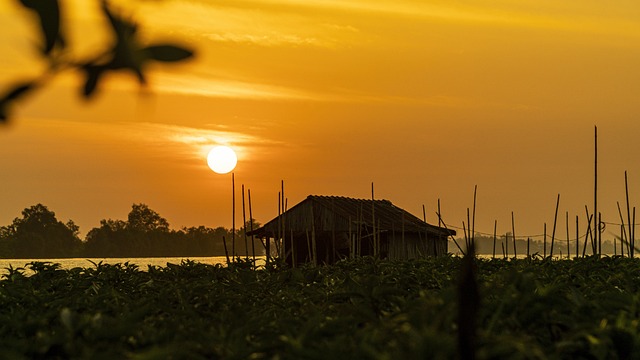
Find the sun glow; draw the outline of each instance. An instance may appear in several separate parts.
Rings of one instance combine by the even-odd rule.
[[[236,167],[237,163],[237,157],[234,151],[230,147],[224,146],[216,146],[208,153],[207,160],[208,166],[215,172],[219,174],[225,174],[230,172]]]

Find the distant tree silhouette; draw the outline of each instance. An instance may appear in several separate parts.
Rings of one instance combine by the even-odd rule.
[[[1,256],[17,258],[47,258],[70,257],[78,256],[81,248],[81,242],[77,235],[79,230],[77,226],[71,221],[66,224],[57,220],[55,213],[42,204],[38,204],[22,210],[22,218],[16,218],[11,225],[2,228],[0,232],[0,238],[3,242],[2,251],[7,251]]]
[[[169,231],[169,225],[168,221],[146,205],[141,203],[142,204],[133,204],[131,212],[128,215],[127,227],[132,230],[145,231],[145,232],[154,231]]]

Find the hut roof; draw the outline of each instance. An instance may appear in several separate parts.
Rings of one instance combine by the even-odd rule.
[[[375,217],[375,228],[384,231],[399,231],[403,229],[407,232],[427,232],[442,236],[455,235],[455,231],[428,224],[410,213],[394,205],[388,200],[357,199],[353,198],[336,196],[322,196],[310,195],[306,199],[284,212],[280,218],[276,217],[257,229],[250,233],[257,236],[272,236],[278,233],[278,229],[282,220],[286,231],[305,231],[314,227],[318,231],[346,231],[357,226],[371,227]]]

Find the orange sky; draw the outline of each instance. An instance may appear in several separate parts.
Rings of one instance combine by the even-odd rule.
[[[150,91],[141,91],[131,77],[109,79],[95,101],[85,102],[78,96],[81,80],[73,74],[63,75],[15,109],[12,125],[0,130],[1,225],[9,224],[26,207],[39,202],[49,206],[61,220],[73,219],[85,233],[105,218],[125,219],[132,203],[144,202],[169,220],[171,226],[231,226],[231,177],[214,174],[206,165],[206,150],[223,143],[237,150],[240,163],[235,171],[238,200],[242,183],[252,191],[254,217],[264,223],[277,214],[277,195],[283,178],[290,206],[313,194],[369,198],[373,181],[377,198],[385,198],[421,217],[424,203],[429,221],[436,222],[435,207],[440,197],[444,220],[460,228],[473,201],[474,184],[478,186],[476,230],[491,233],[496,219],[499,234],[510,230],[514,210],[517,236],[542,234],[544,222],[552,226],[557,193],[561,193],[559,233],[565,234],[564,215],[568,210],[574,234],[576,214],[585,225],[585,204],[593,208],[593,126],[599,126],[599,207],[606,222],[619,222],[616,201],[624,202],[624,170],[629,172],[632,206],[640,202],[640,148],[636,145],[640,127],[640,22],[640,2],[556,1],[547,0],[415,1],[340,1],[276,0],[254,1],[165,0],[159,1],[118,1],[142,25],[146,39],[172,39],[193,45],[199,53],[196,60],[179,66],[153,69]],[[0,12],[0,89],[43,68],[33,51],[36,35],[24,13],[10,2],[2,2]],[[67,30],[77,57],[102,46],[106,35],[93,0],[62,1],[71,24]]]

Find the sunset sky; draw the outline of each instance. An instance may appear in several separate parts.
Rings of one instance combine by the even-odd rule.
[[[557,194],[561,193],[558,235],[565,238],[565,212],[569,211],[572,238],[575,234],[575,215],[586,226],[585,204],[593,211],[593,182],[594,125],[599,127],[599,207],[606,222],[619,223],[616,200],[625,205],[624,170],[629,172],[631,205],[640,205],[640,2],[633,0],[600,1],[504,0],[449,1],[387,0],[303,0],[227,1],[199,0],[119,1],[113,6],[138,21],[148,42],[169,40],[195,47],[198,57],[181,65],[153,67],[148,89],[141,89],[129,74],[107,79],[94,101],[83,101],[79,95],[83,80],[73,72],[58,75],[45,89],[17,104],[10,125],[0,128],[0,225],[8,225],[26,207],[43,202],[63,221],[74,219],[84,235],[102,219],[125,219],[133,203],[144,203],[163,215],[175,230],[183,226],[231,226],[231,175],[217,175],[207,167],[206,154],[215,145],[229,145],[238,152],[236,199],[241,199],[240,184],[251,189],[254,216],[261,224],[276,216],[280,180],[284,180],[289,207],[311,194],[370,198],[373,181],[376,198],[384,198],[420,217],[425,204],[429,223],[437,223],[435,211],[440,198],[444,220],[453,227],[461,227],[472,204],[474,185],[478,185],[476,231],[491,233],[496,219],[499,235],[511,230],[511,211],[515,214],[517,236],[541,235],[544,223],[552,227]],[[0,93],[16,81],[41,73],[43,64],[36,54],[37,31],[17,0],[0,2]],[[63,0],[69,40],[78,59],[103,47],[109,38],[96,0]],[[604,238],[620,229],[611,223]],[[241,224],[241,206],[237,206],[237,223]]]

